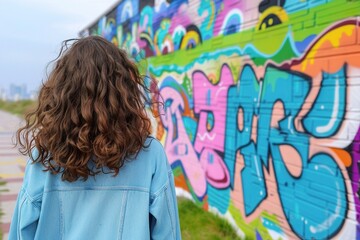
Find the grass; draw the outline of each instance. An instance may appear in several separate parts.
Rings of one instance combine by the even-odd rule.
[[[178,202],[179,214],[181,229],[182,239],[185,240],[240,240],[240,238],[236,235],[235,231],[229,223],[225,220],[209,212],[208,212],[197,206],[191,201],[183,198],[178,198]]]
[[[36,102],[32,100],[28,100],[12,101],[6,101],[0,100],[0,109],[16,115],[20,117],[24,117],[24,115],[35,108],[36,104]]]

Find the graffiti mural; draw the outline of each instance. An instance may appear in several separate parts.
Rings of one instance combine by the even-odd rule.
[[[220,214],[236,228],[240,236],[252,239],[360,239],[360,201],[359,197],[360,127],[360,1],[336,0],[303,1],[297,0],[180,0],[176,1],[162,0],[147,1],[125,0],[81,33],[100,35],[131,54],[147,59],[146,72],[157,79],[164,106],[152,110],[160,114],[154,134],[163,144],[174,174],[177,187],[200,206]]]

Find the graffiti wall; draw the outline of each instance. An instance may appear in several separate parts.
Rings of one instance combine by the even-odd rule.
[[[158,80],[165,107],[152,110],[161,113],[154,133],[163,143],[179,189],[205,209],[218,212],[237,228],[239,235],[254,239],[360,239],[359,163],[360,157],[360,1],[354,0],[124,0],[85,31],[91,34],[100,35],[133,54],[141,53],[147,60],[147,72]]]

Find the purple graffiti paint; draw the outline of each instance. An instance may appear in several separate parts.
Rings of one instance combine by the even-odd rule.
[[[260,234],[257,230],[255,230],[256,232],[256,240],[262,240],[262,238]]]
[[[352,166],[352,188],[354,196],[355,205],[357,214],[357,222],[359,222],[360,220],[360,201],[357,195],[357,194],[359,187],[359,175],[358,162],[360,158],[360,127],[353,142],[352,153],[352,157],[353,161]],[[358,224],[357,226],[357,235],[359,238],[360,234],[360,227]]]

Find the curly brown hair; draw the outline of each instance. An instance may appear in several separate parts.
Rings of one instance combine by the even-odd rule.
[[[106,167],[116,176],[127,159],[132,159],[145,145],[145,140],[151,133],[151,123],[145,109],[146,101],[146,91],[150,90],[145,86],[144,79],[137,67],[124,50],[119,49],[113,44],[98,36],[91,36],[73,41],[68,48],[70,40],[65,41],[58,57],[55,61],[53,69],[40,89],[37,109],[25,116],[26,125],[17,131],[16,142],[22,153],[31,156],[33,162],[41,163],[47,170],[54,174],[62,173],[62,179],[71,182],[80,179],[86,180],[90,176],[94,176]],[[35,149],[39,152],[38,156],[34,158],[30,153]],[[88,161],[94,161],[96,168],[89,168]]]

